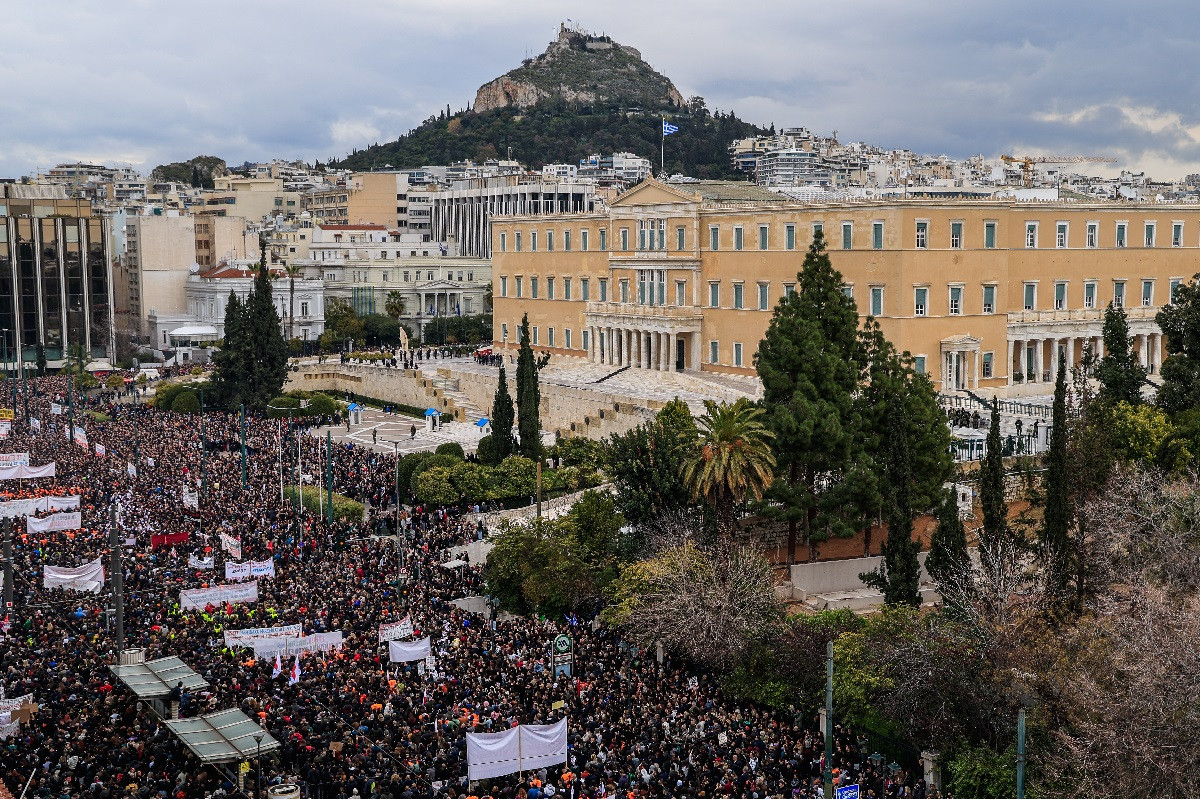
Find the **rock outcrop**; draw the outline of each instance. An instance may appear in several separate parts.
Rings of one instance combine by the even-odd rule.
[[[521,66],[479,88],[473,107],[474,111],[481,112],[504,107],[528,108],[544,99],[556,97],[575,105],[599,104],[650,109],[684,106],[684,98],[670,80],[646,64],[637,49],[614,42],[611,38],[560,25],[559,35],[540,56],[525,61]]]

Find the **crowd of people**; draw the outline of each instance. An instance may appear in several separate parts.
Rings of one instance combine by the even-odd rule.
[[[56,478],[0,483],[0,500],[55,494],[81,496],[82,528],[30,534],[22,517],[14,519],[14,601],[0,644],[0,682],[7,698],[31,694],[39,709],[0,745],[0,776],[14,796],[167,799],[211,798],[239,792],[233,770],[203,764],[109,671],[116,658],[109,583],[97,594],[42,588],[43,566],[74,566],[110,556],[108,526],[114,504],[124,550],[124,649],[143,648],[147,659],[176,655],[207,681],[210,687],[178,696],[183,717],[239,707],[281,744],[251,767],[244,789],[292,782],[319,799],[424,799],[428,797],[514,799],[610,799],[797,799],[819,795],[825,746],[815,717],[756,706],[727,696],[710,677],[624,641],[620,632],[584,619],[477,615],[453,601],[482,594],[480,564],[444,569],[452,548],[477,539],[479,519],[468,510],[420,508],[395,497],[392,455],[352,445],[327,443],[277,419],[247,418],[246,482],[243,487],[240,417],[207,412],[202,436],[196,417],[152,410],[136,402],[51,407],[66,395],[65,377],[31,380],[31,426],[19,410],[0,452],[28,452],[33,465],[55,462]],[[566,764],[473,783],[467,781],[466,734],[555,721],[568,718],[569,755]],[[301,624],[304,634],[341,631],[340,649],[299,656],[299,680],[249,649],[225,647],[224,630]],[[869,759],[869,742],[838,726],[832,764],[839,783],[861,782],[864,796],[924,798],[920,774],[894,773]],[[258,602],[181,610],[180,591],[223,583],[221,532],[241,541],[241,560],[274,560],[275,576],[258,580]],[[368,503],[373,518],[364,522],[330,521],[290,503],[284,490],[299,441],[299,473],[323,474],[328,455],[336,491]],[[430,636],[434,661],[392,664],[378,627],[408,617],[415,637]],[[556,675],[548,645],[562,632],[574,640],[573,676]],[[151,536],[183,532],[187,541],[153,549]],[[64,434],[71,427],[83,428],[86,446]],[[215,570],[188,565],[211,556]]]

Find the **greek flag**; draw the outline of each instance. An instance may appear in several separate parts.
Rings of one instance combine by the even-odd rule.
[[[669,135],[675,133],[679,130],[678,126],[673,125],[669,123],[664,119],[663,122],[663,136]]]

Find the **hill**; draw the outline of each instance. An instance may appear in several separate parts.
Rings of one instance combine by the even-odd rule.
[[[186,161],[156,166],[151,173],[151,180],[155,182],[176,182],[199,188],[212,188],[214,178],[225,175],[227,171],[226,161],[217,157],[200,155]]]
[[[643,61],[637,50],[604,37],[561,27],[558,38],[539,56],[479,88],[473,108],[452,115],[448,111],[431,118],[393,142],[357,150],[333,166],[358,170],[390,168],[405,169],[464,160],[482,161],[511,157],[536,170],[546,163],[573,163],[594,153],[631,152],[659,163],[663,116],[680,128],[665,140],[666,171],[704,178],[745,177],[731,167],[727,146],[735,139],[768,133],[764,129],[738,119],[734,113],[710,113],[699,96],[685,102],[674,84]]]

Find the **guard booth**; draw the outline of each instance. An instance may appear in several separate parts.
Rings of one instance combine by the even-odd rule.
[[[358,426],[362,424],[362,417],[363,405],[356,403],[351,403],[347,410],[350,422],[352,426]]]

